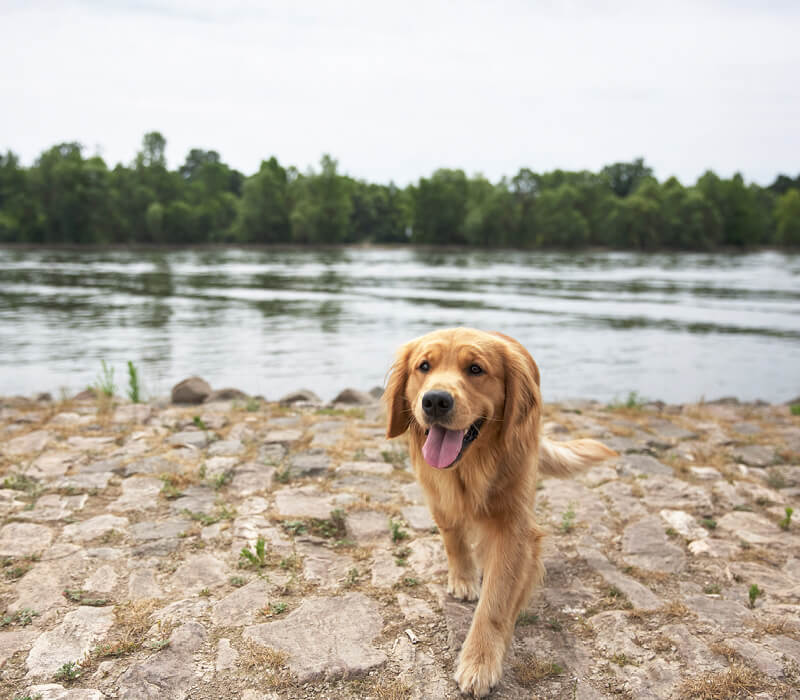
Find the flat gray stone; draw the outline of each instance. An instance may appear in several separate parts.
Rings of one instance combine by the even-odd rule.
[[[192,513],[199,513],[210,514],[216,510],[217,493],[208,487],[204,486],[191,486],[182,490],[183,496],[170,502],[170,510],[177,513],[188,511]]]
[[[193,593],[223,583],[227,580],[228,569],[223,561],[210,554],[199,554],[188,557],[184,563],[180,565],[170,579],[170,584],[181,591]]]
[[[110,593],[114,588],[118,580],[118,576],[115,570],[112,566],[106,564],[101,566],[89,577],[84,581],[83,588],[87,590],[103,593]]]
[[[102,514],[81,522],[71,524],[66,526],[62,533],[62,539],[69,541],[74,541],[85,542],[100,537],[112,531],[125,532],[129,524],[128,518],[109,514]]]
[[[158,584],[155,577],[155,569],[135,567],[131,572],[128,583],[128,597],[132,600],[160,598],[164,596],[161,588]]]
[[[41,634],[41,630],[32,630],[22,628],[9,631],[0,631],[0,668],[4,666],[7,660],[20,651],[29,650],[34,640]]]
[[[644,662],[652,653],[635,643],[631,632],[631,625],[626,611],[618,610],[609,610],[591,616],[588,620],[595,632],[596,636],[593,644],[598,651],[607,658],[615,656],[624,656],[637,662]]]
[[[414,504],[424,504],[425,502],[424,494],[418,482],[414,481],[401,487],[400,492],[403,498],[408,502]]]
[[[338,554],[322,546],[308,543],[299,543],[296,550],[303,558],[303,573],[305,580],[319,585],[321,589],[337,589],[346,578],[351,570],[355,568],[355,561],[349,556]]]
[[[205,431],[194,430],[192,431],[184,431],[176,433],[169,438],[167,444],[175,446],[187,446],[200,449],[205,448],[209,441],[208,433]]]
[[[283,445],[289,445],[301,439],[303,434],[302,430],[294,429],[280,429],[276,430],[270,430],[266,435],[264,439],[264,443],[275,443]]]
[[[389,588],[406,576],[413,577],[413,573],[406,567],[398,565],[395,556],[392,552],[381,549],[373,552],[373,557],[371,563],[371,581],[373,586],[380,587]]]
[[[778,542],[784,533],[778,528],[776,524],[755,513],[743,511],[734,511],[726,514],[717,521],[717,528],[721,531],[729,532],[739,539],[751,544],[766,545]]]
[[[136,474],[171,474],[183,471],[183,467],[174,461],[166,459],[161,456],[153,456],[132,462],[125,467],[125,475],[130,476]]]
[[[80,473],[63,477],[54,482],[53,487],[59,489],[77,491],[89,491],[102,490],[106,488],[110,480],[115,475],[111,472],[99,472],[97,473]]]
[[[618,465],[618,471],[620,475],[625,476],[632,474],[663,475],[673,476],[673,469],[651,456],[644,454],[625,454],[620,459]]]
[[[769,647],[741,637],[734,637],[726,639],[726,644],[731,647],[743,658],[763,673],[773,678],[779,678],[783,676],[783,665],[780,659],[780,655],[773,649]]]
[[[376,403],[376,399],[371,394],[351,388],[346,388],[339,393],[333,400],[334,404],[342,403],[342,404],[365,405]]]
[[[267,604],[270,587],[266,581],[260,578],[254,580],[215,603],[212,608],[211,618],[214,625],[225,627],[235,627],[253,624],[261,609]]]
[[[703,539],[709,536],[708,530],[702,527],[692,515],[683,511],[678,510],[662,509],[659,514],[663,520],[667,527],[671,528],[684,537],[692,540]]]
[[[276,471],[274,467],[252,462],[240,466],[237,470],[229,487],[230,492],[241,497],[245,497],[270,491],[272,488],[274,476]]]
[[[421,537],[412,541],[408,546],[411,551],[407,559],[410,567],[423,579],[430,580],[447,573],[447,560],[440,537],[434,537]]]
[[[682,602],[700,617],[712,623],[718,628],[726,633],[742,631],[753,620],[753,615],[745,606],[733,601],[715,598],[700,594],[684,596]]]
[[[227,671],[235,668],[240,654],[230,645],[230,639],[222,638],[218,641],[215,662],[215,666],[217,673]]]
[[[404,616],[409,622],[434,617],[435,613],[427,602],[423,599],[412,597],[400,591],[396,595],[398,604]]]
[[[144,424],[152,417],[153,410],[151,406],[144,404],[128,404],[117,408],[112,417],[112,422],[118,424],[132,423],[133,424]]]
[[[708,671],[717,671],[722,670],[727,666],[718,655],[713,654],[705,642],[690,632],[686,625],[679,623],[666,625],[660,628],[661,633],[675,645],[676,649],[682,660],[689,667],[695,670]]]
[[[65,663],[82,659],[109,630],[114,622],[113,608],[82,606],[66,614],[61,623],[51,630],[42,634],[34,643],[27,658],[28,677],[50,676]]]
[[[386,655],[372,644],[372,640],[382,632],[383,620],[377,603],[361,593],[351,593],[331,598],[306,598],[299,607],[282,620],[255,625],[244,630],[244,637],[262,645],[285,651],[289,654],[288,666],[300,683],[316,680],[351,676],[366,672],[383,664],[386,659]]]
[[[178,538],[179,535],[191,527],[193,521],[183,518],[155,522],[147,521],[140,522],[135,524],[130,527],[129,532],[130,537],[137,542],[145,542],[164,539]]]
[[[653,509],[698,510],[702,512],[709,512],[713,510],[711,500],[706,489],[689,484],[679,479],[664,475],[654,475],[639,482],[645,493],[644,502]]]
[[[667,538],[662,520],[656,516],[651,516],[642,519],[626,527],[622,537],[622,546],[623,558],[628,564],[645,570],[666,573],[677,573],[685,567],[686,559],[682,549],[670,543]]]
[[[88,495],[66,496],[61,496],[57,494],[46,494],[38,498],[33,509],[19,512],[14,516],[19,520],[35,522],[49,522],[63,520],[71,516],[74,511],[83,509],[87,499]]]
[[[689,468],[690,475],[699,480],[706,481],[715,481],[719,480],[723,477],[720,472],[712,467],[694,466]]]
[[[614,586],[620,590],[637,609],[652,610],[659,608],[663,602],[649,589],[634,579],[622,573],[614,567],[602,553],[592,547],[580,546],[577,549],[579,555],[586,561],[589,566],[602,576],[609,585]]]
[[[392,465],[385,462],[369,461],[349,461],[339,465],[336,470],[337,473],[362,473],[371,474],[379,476],[389,476],[393,473],[394,469]]]
[[[5,454],[11,456],[16,456],[41,452],[53,439],[53,433],[46,430],[36,430],[15,438],[6,442],[2,449]]]
[[[386,539],[389,533],[388,517],[385,513],[377,511],[360,511],[348,513],[346,523],[349,536],[359,543],[375,542],[381,539]]]
[[[133,665],[120,677],[118,697],[122,700],[184,700],[191,685],[198,680],[193,671],[193,656],[206,641],[208,635],[204,627],[196,622],[187,622],[174,630],[170,636],[168,647],[140,663]]]
[[[766,467],[772,465],[776,460],[775,449],[761,445],[741,445],[731,449],[731,455],[734,460],[753,467]]]
[[[289,463],[290,477],[297,478],[322,475],[326,473],[331,463],[331,459],[325,454],[323,450],[314,450],[295,454],[290,458]]]
[[[59,543],[51,547],[42,554],[42,560],[34,565],[32,569],[17,581],[14,592],[17,596],[8,606],[8,612],[14,613],[23,608],[33,609],[43,614],[57,608],[66,607],[67,603],[63,595],[63,589],[74,586],[74,582],[83,573],[87,556],[85,551],[76,545]]]
[[[208,454],[212,456],[226,456],[237,455],[244,451],[244,445],[238,440],[221,440],[211,444],[211,445],[208,449]]]
[[[353,473],[349,474],[337,475],[331,482],[333,488],[357,494],[367,495],[372,500],[378,502],[388,502],[395,498],[396,485],[384,477],[377,476],[370,474],[359,474]]]
[[[415,530],[429,531],[437,526],[433,519],[427,506],[416,506],[406,506],[401,510],[403,517],[410,527]]]
[[[332,496],[318,491],[312,485],[296,488],[285,488],[275,492],[275,505],[279,514],[284,516],[307,517],[322,519],[329,519],[331,511],[335,509],[336,505]]]
[[[80,459],[80,453],[76,451],[69,451],[59,450],[57,451],[49,450],[41,454],[35,459],[26,473],[27,476],[38,479],[48,480],[62,476]]]
[[[116,512],[141,511],[156,508],[159,504],[159,495],[164,483],[158,479],[146,477],[131,477],[122,481],[122,495],[108,506],[108,510]]]
[[[50,528],[41,525],[30,523],[20,523],[12,522],[0,528],[0,556],[9,557],[23,557],[38,554],[49,547],[53,539],[53,534]]]

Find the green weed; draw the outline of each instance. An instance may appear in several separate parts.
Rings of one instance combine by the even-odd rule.
[[[258,536],[255,547],[255,551],[251,551],[249,547],[243,548],[240,552],[240,565],[247,566],[254,568],[263,568],[267,566],[266,542],[262,536]]]
[[[79,663],[75,662],[66,662],[55,672],[54,679],[57,681],[67,681],[67,682],[75,680],[81,676],[81,672],[82,670]]]
[[[712,530],[716,529],[718,523],[712,518],[705,518],[700,521],[701,525],[707,529]]]
[[[86,606],[103,607],[112,603],[111,598],[93,597],[90,592],[80,589],[65,589],[63,592],[64,597],[73,602]]]
[[[394,543],[396,543],[409,538],[409,533],[401,529],[401,524],[390,519],[389,523],[391,534],[391,538]]]
[[[113,397],[117,388],[114,382],[114,368],[106,363],[105,360],[101,360],[101,373],[98,375],[95,383],[91,388],[107,397]]]
[[[572,504],[569,504],[568,509],[563,513],[562,517],[562,521],[560,527],[563,533],[567,533],[571,532],[574,527],[576,514]]]
[[[749,601],[749,607],[754,609],[757,598],[763,595],[764,591],[756,584],[752,584],[749,589],[748,593]]]
[[[138,370],[131,360],[127,364],[128,372],[128,385],[127,394],[129,399],[134,403],[141,403],[141,390]]]
[[[781,519],[778,524],[781,529],[788,531],[791,525],[791,520],[793,512],[793,508],[789,507],[785,507],[785,518]]]

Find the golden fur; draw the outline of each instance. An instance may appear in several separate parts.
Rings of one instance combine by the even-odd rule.
[[[617,453],[596,441],[586,439],[556,444],[541,435],[541,402],[538,367],[523,346],[508,336],[463,328],[436,331],[408,343],[399,349],[384,394],[388,415],[387,437],[392,438],[408,432],[410,453],[414,470],[442,536],[448,559],[448,592],[458,598],[479,601],[458,661],[455,678],[462,692],[484,697],[501,678],[503,659],[512,639],[516,619],[544,574],[539,555],[543,533],[534,520],[533,511],[538,473],[566,477]],[[430,419],[422,408],[422,395],[432,390],[449,392],[455,401],[446,428],[465,429],[480,419],[484,420],[478,436],[448,469],[429,467],[421,453]],[[483,372],[473,375],[471,365],[477,365]]]

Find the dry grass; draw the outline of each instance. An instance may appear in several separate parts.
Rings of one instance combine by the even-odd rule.
[[[564,668],[556,662],[543,660],[538,658],[532,654],[525,654],[513,665],[513,670],[517,680],[522,685],[527,687],[543,679],[563,674]]]
[[[686,680],[681,686],[679,692],[679,697],[686,700],[729,700],[750,698],[756,693],[779,690],[779,686],[765,675],[740,664],[737,664],[722,672],[707,672]]]
[[[729,664],[733,664],[739,657],[738,651],[723,642],[716,642],[709,644],[709,648],[712,652],[725,658]]]
[[[783,635],[794,639],[800,642],[800,625],[793,623],[788,619],[784,617],[779,619],[760,619],[755,622],[754,627],[755,632],[759,635]]]
[[[114,610],[115,623],[104,641],[95,648],[94,656],[98,658],[109,657],[119,657],[136,651],[143,646],[148,632],[152,625],[151,614],[158,606],[158,601],[151,599],[146,599],[117,605]],[[165,644],[171,631],[171,626],[165,625],[159,625],[159,644]]]
[[[240,658],[240,665],[243,669],[253,672],[261,672],[265,674],[265,683],[266,687],[277,689],[286,688],[292,684],[292,678],[286,666],[289,655],[283,651],[248,641],[245,645],[245,649]]]
[[[288,658],[288,653],[250,641],[246,645],[246,652],[242,656],[242,666],[247,669],[260,669],[279,670],[284,667]]]
[[[380,680],[375,685],[372,691],[379,700],[405,700],[409,697],[411,689],[409,685],[398,679],[394,679],[389,681]]]

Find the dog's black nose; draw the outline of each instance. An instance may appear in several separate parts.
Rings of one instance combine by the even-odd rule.
[[[422,407],[426,417],[435,420],[445,417],[453,408],[454,402],[452,395],[444,391],[430,391],[425,393],[422,399]]]

